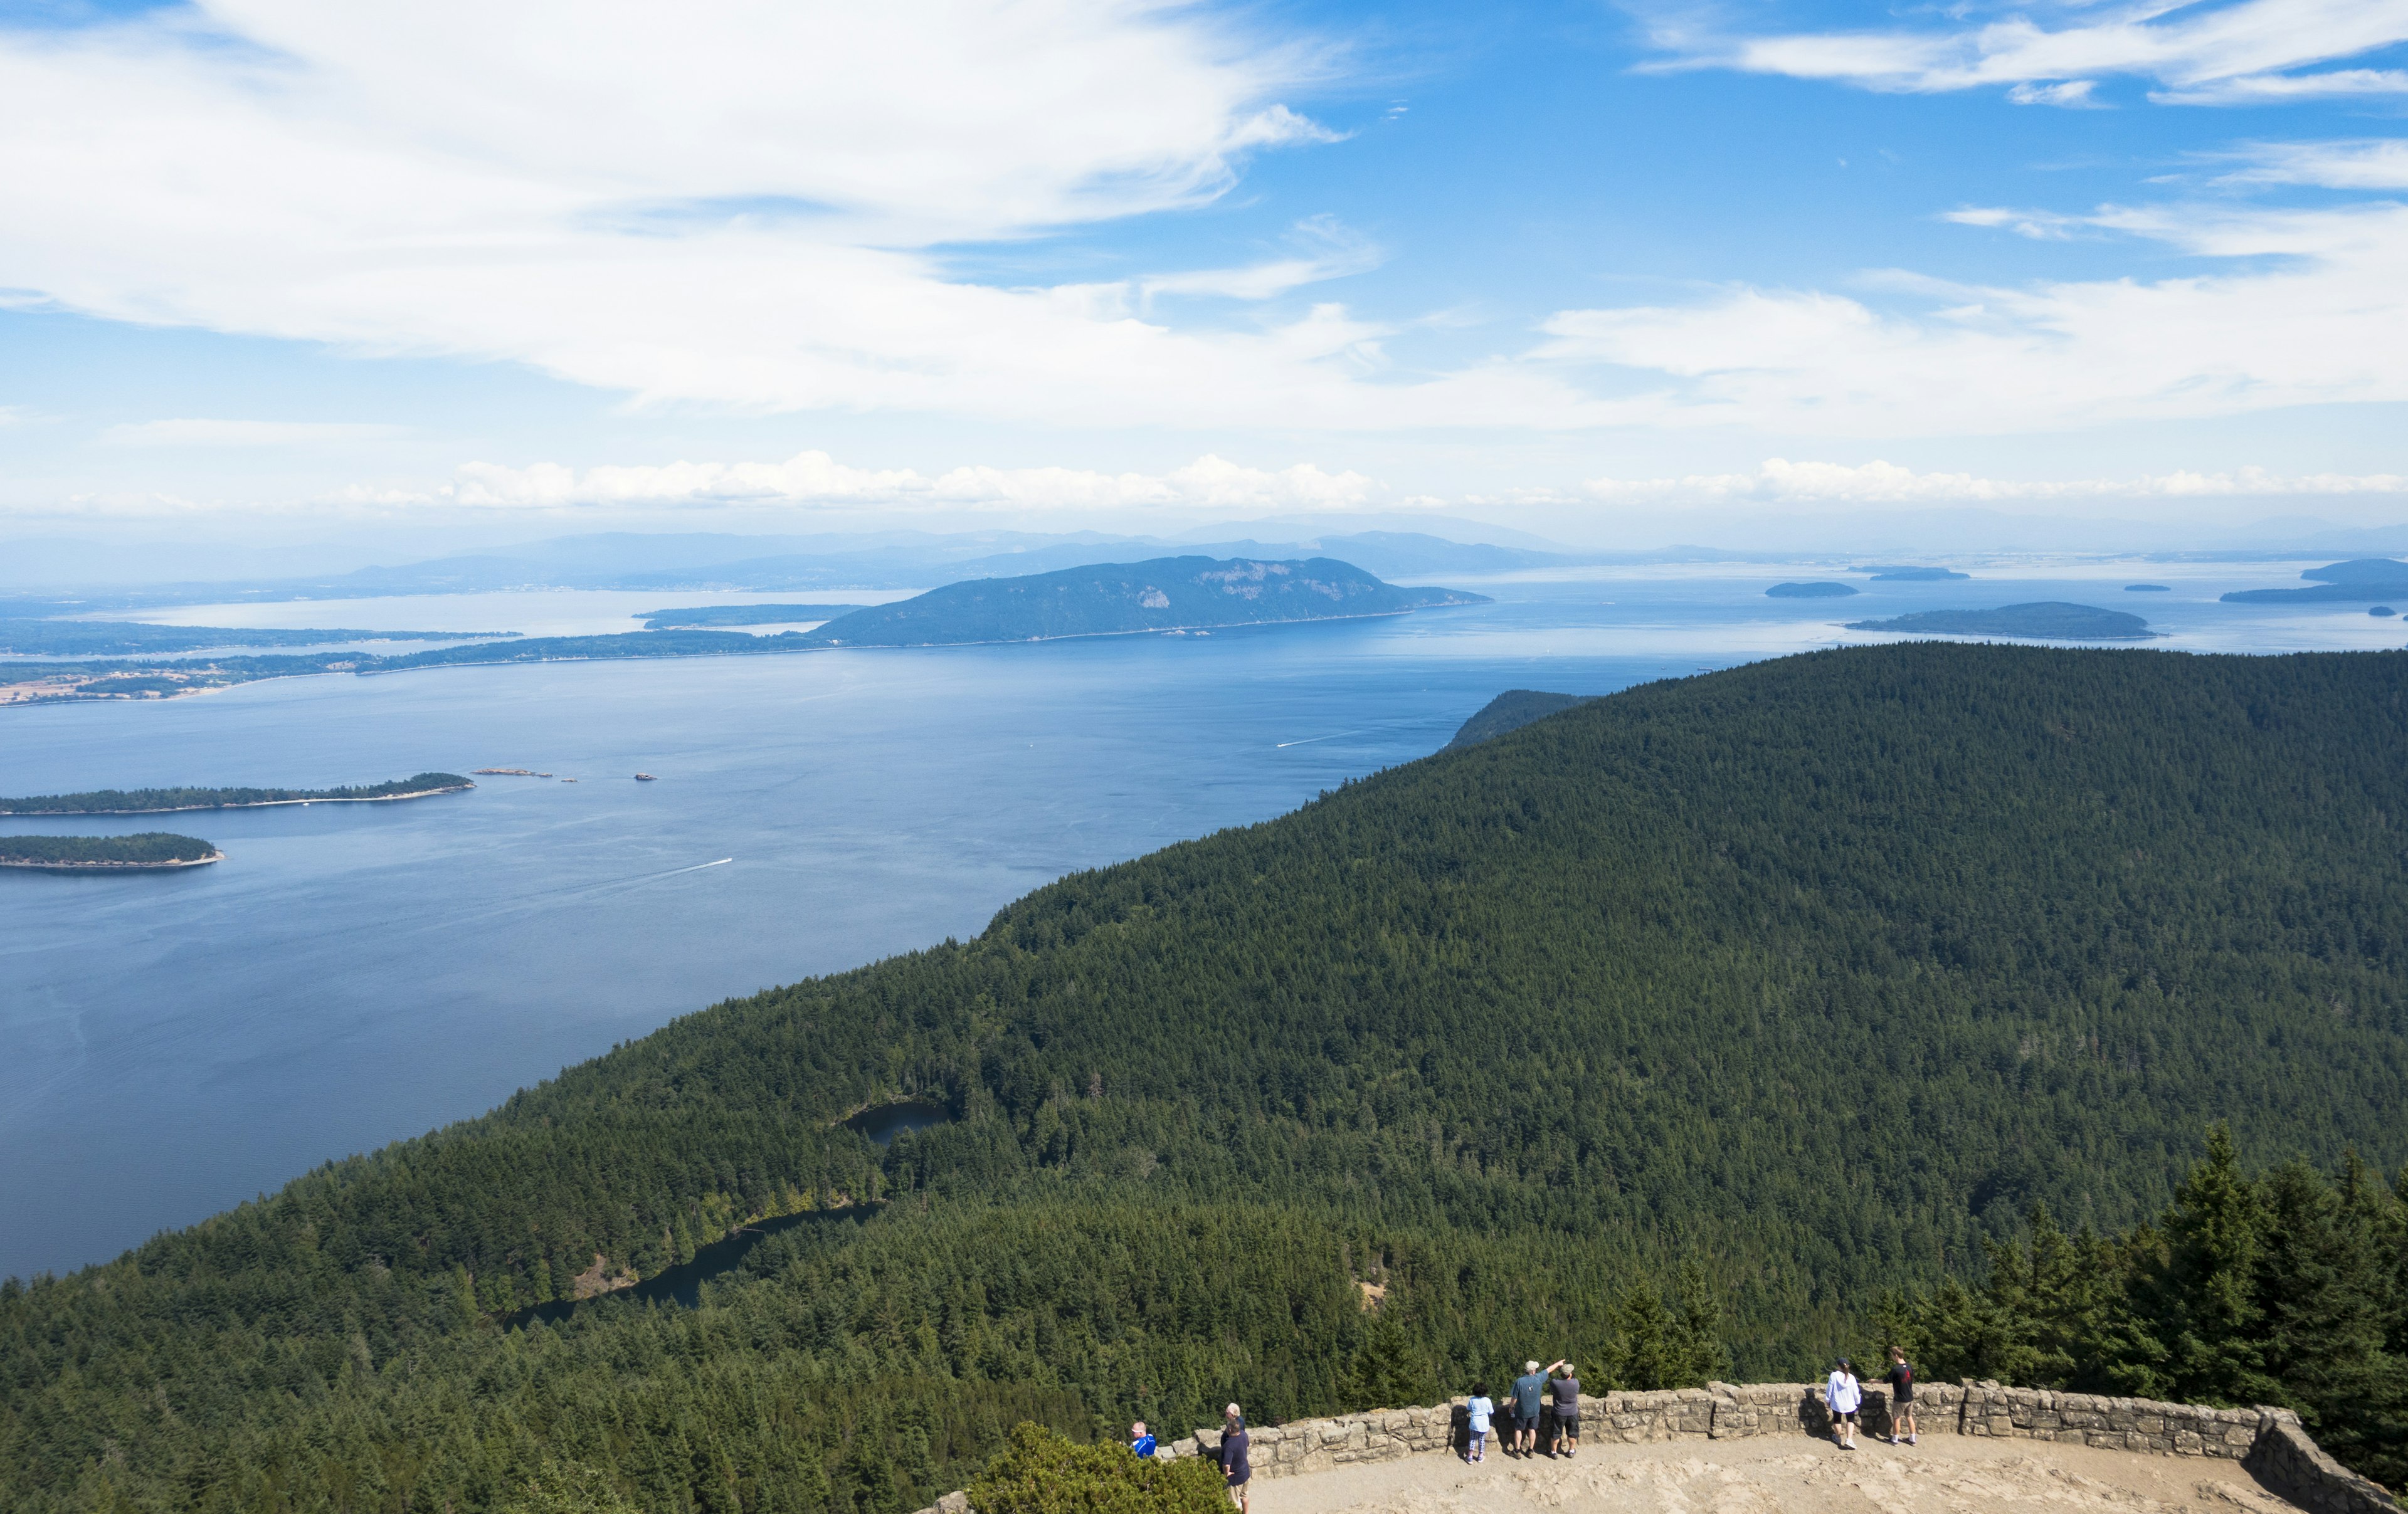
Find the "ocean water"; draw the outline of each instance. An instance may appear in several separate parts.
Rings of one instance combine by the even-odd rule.
[[[59,834],[177,829],[218,842],[227,860],[186,873],[110,878],[0,872],[0,1275],[72,1268],[263,1192],[316,1164],[481,1111],[517,1088],[720,999],[978,932],[1007,901],[1058,876],[1288,810],[1344,779],[1429,754],[1494,693],[1516,686],[1588,693],[1869,637],[1841,621],[1916,609],[2056,598],[2136,610],[2169,633],[2157,649],[2230,652],[2402,646],[2408,628],[2349,607],[2224,607],[2224,589],[2296,583],[2301,564],[2122,564],[1989,565],[1971,582],[1873,585],[1847,601],[1767,601],[1761,590],[1780,578],[1842,577],[1831,567],[1604,569],[1448,580],[1500,602],[1396,619],[1002,647],[476,668],[268,681],[185,700],[0,710],[0,793],[185,783],[322,786],[488,765],[547,769],[553,778],[485,778],[472,793],[415,802],[0,823]],[[550,594],[463,596],[444,621],[491,629],[624,629],[631,605]],[[353,599],[338,618],[377,627],[445,624]],[[2172,593],[2125,594],[2128,581],[2169,583]]]

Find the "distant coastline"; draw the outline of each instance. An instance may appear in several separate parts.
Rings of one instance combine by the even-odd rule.
[[[0,799],[0,816],[64,816],[114,814],[157,814],[299,805],[392,802],[468,791],[476,786],[469,778],[454,774],[424,773],[381,784],[316,791],[239,788],[150,789],[132,791],[105,790],[65,794]]]
[[[0,853],[0,868],[46,871],[105,871],[108,872],[164,871],[211,864],[223,859],[222,851],[213,850],[207,856],[148,862],[98,860],[35,861]]]

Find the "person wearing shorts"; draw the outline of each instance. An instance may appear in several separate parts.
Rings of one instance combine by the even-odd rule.
[[[1892,1392],[1892,1422],[1888,1444],[1899,1445],[1902,1431],[1907,1445],[1916,1445],[1917,1430],[1914,1414],[1914,1373],[1901,1348],[1893,1345],[1888,1351],[1890,1364],[1885,1378]]]
[[[1226,1484],[1240,1514],[1248,1510],[1248,1484],[1252,1476],[1249,1462],[1250,1439],[1245,1429],[1240,1405],[1232,1403],[1226,1407],[1219,1456]]]
[[[1527,1456],[1534,1453],[1547,1378],[1536,1360],[1526,1362],[1525,1374],[1513,1380],[1512,1389],[1515,1415],[1516,1450],[1519,1455]]]
[[[1552,1373],[1558,1373],[1552,1385],[1555,1421],[1555,1433],[1551,1454],[1566,1457],[1576,1455],[1580,1430],[1580,1384],[1570,1363],[1558,1361],[1547,1369]]]
[[[1468,1463],[1484,1463],[1485,1447],[1490,1433],[1496,1405],[1487,1395],[1484,1385],[1475,1385],[1467,1406],[1467,1437],[1466,1459]]]
[[[1861,1387],[1847,1358],[1841,1358],[1827,1380],[1827,1405],[1830,1412],[1834,1440],[1842,1449],[1851,1450],[1856,1449],[1855,1442],[1862,1394]]]

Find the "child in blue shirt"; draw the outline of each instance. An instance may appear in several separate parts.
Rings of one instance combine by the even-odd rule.
[[[1468,1430],[1466,1459],[1468,1463],[1484,1462],[1484,1450],[1495,1410],[1494,1403],[1486,1394],[1485,1386],[1475,1386],[1467,1406]]]

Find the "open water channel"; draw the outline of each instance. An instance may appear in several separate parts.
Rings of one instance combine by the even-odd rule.
[[[423,801],[0,824],[65,834],[173,828],[218,842],[226,861],[179,874],[108,877],[0,873],[0,1276],[77,1266],[239,1201],[319,1164],[481,1111],[520,1087],[717,1000],[980,931],[1001,905],[1056,876],[1288,810],[1344,779],[1429,754],[1494,693],[1514,686],[1587,693],[1866,637],[1838,622],[1912,610],[2057,598],[2139,611],[2170,634],[2159,649],[2252,651],[2401,646],[2408,630],[2351,607],[2223,607],[2222,590],[2294,583],[2302,564],[2123,564],[1978,566],[1972,582],[1874,584],[1847,601],[1767,601],[1768,583],[1836,572],[1729,567],[1598,570],[1447,581],[1497,595],[1497,605],[1383,620],[1238,632],[945,650],[491,667],[271,681],[179,701],[0,709],[0,793],[185,783],[323,786],[487,765],[545,769],[552,778],[485,778],[472,793]],[[633,628],[616,603],[582,610],[544,595],[524,627]],[[516,629],[512,595],[470,595],[447,607],[465,627]],[[423,603],[400,619],[370,601],[343,601],[338,622],[430,625]],[[2122,584],[2145,578],[2174,592],[2126,595]]]

